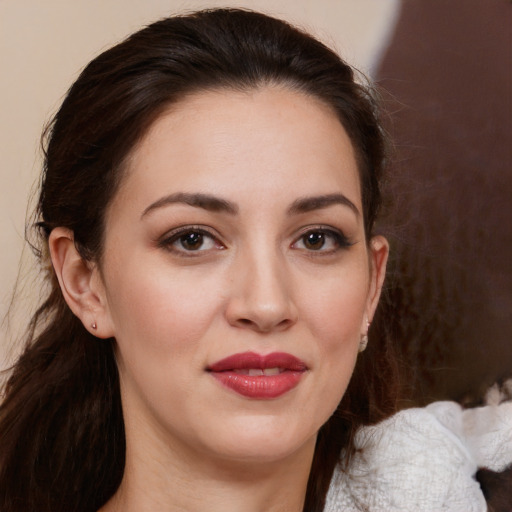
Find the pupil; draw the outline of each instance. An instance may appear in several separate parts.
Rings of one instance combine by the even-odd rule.
[[[313,249],[320,249],[324,244],[324,235],[321,233],[310,233],[306,235],[305,240],[305,244],[308,248]]]
[[[184,248],[193,250],[201,247],[203,240],[203,235],[199,233],[189,233],[181,237],[181,242]]]

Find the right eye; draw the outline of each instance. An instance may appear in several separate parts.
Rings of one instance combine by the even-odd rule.
[[[168,234],[159,244],[163,247],[176,253],[181,253],[184,255],[196,255],[193,253],[199,253],[215,249],[225,249],[224,245],[219,242],[213,235],[204,229],[187,227],[188,228],[182,228]]]
[[[313,253],[318,253],[318,255],[332,254],[349,247],[353,245],[341,231],[326,227],[320,226],[316,227],[311,227],[300,236],[291,246],[295,249],[304,250]]]

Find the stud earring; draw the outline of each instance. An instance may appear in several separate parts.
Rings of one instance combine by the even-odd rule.
[[[96,322],[94,322],[91,324],[91,328],[95,330],[97,329],[97,325]]]

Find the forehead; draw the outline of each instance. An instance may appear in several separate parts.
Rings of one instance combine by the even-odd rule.
[[[263,195],[271,189],[281,191],[283,196],[289,195],[302,196],[340,191],[349,197],[358,207],[361,203],[358,172],[353,148],[349,138],[334,112],[322,102],[305,94],[283,87],[263,87],[245,92],[225,90],[202,92],[190,96],[170,108],[157,118],[130,156],[119,195],[130,194],[132,200],[143,203],[154,200],[160,194],[174,192],[210,192],[243,198],[243,191]]]

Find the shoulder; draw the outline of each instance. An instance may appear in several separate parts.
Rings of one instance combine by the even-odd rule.
[[[478,468],[484,466],[499,472],[512,462],[512,403],[508,402],[497,405],[465,410],[453,402],[436,402],[427,407],[404,410],[376,425],[360,429],[356,438],[357,451],[348,472],[336,471],[327,498],[326,512],[347,512],[359,510],[402,512],[413,510],[420,512],[478,512],[487,510],[486,502],[479,485],[474,476]]]

